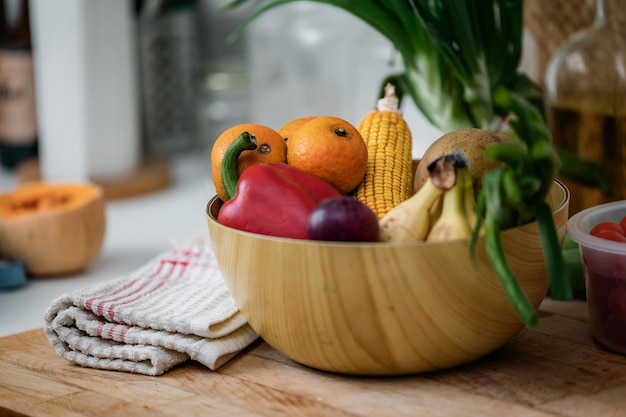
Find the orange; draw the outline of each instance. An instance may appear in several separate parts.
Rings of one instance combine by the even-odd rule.
[[[290,121],[281,126],[277,131],[285,140],[288,146],[289,144],[289,139],[295,132],[300,127],[307,122],[312,120],[316,118],[315,116],[304,116],[306,117],[297,118]]]
[[[321,116],[307,122],[294,132],[290,139],[287,154],[287,163],[295,167],[312,174],[330,183],[342,193],[347,194],[358,186],[365,174],[368,157],[367,147],[363,138],[356,128],[347,121],[340,118],[329,116]]]
[[[246,150],[241,153],[238,160],[238,174],[241,175],[246,168],[257,163],[285,163],[287,146],[284,139],[278,132],[264,125],[247,123],[233,126],[224,131],[216,140],[212,148],[211,155],[212,176],[217,195],[225,202],[228,198],[223,186],[221,170],[223,157],[231,143],[243,132],[247,132],[256,139],[257,148],[253,150]]]

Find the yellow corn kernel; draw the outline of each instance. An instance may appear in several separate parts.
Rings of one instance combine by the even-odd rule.
[[[378,102],[378,108],[369,113],[362,119],[357,128],[366,142],[368,150],[368,162],[366,172],[363,180],[356,191],[355,196],[358,200],[368,205],[380,219],[391,209],[411,196],[413,191],[412,144],[412,136],[407,124],[398,108],[398,102],[393,85],[389,84],[385,87],[385,97]]]

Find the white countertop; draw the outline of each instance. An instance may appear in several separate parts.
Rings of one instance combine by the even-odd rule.
[[[154,257],[194,238],[209,238],[204,211],[207,202],[215,194],[211,177],[209,156],[201,153],[194,155],[184,155],[173,159],[171,167],[173,176],[172,185],[162,191],[121,200],[107,202],[106,212],[107,226],[105,240],[99,256],[88,269],[79,275],[64,277],[29,279],[26,286],[11,290],[0,290],[0,337],[41,327],[43,323],[43,313],[53,299],[67,292],[127,275],[140,267]],[[5,192],[14,187],[14,179],[10,173],[0,171],[0,192]]]

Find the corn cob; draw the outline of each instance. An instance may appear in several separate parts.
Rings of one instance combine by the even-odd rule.
[[[395,87],[388,83],[385,87],[385,96],[378,101],[377,109],[373,110],[362,119],[357,128],[366,142],[369,157],[365,175],[363,180],[356,190],[355,197],[360,201],[368,205],[380,219],[391,209],[411,196],[413,192],[412,187],[412,136],[407,124],[398,108],[398,99],[395,93]]]

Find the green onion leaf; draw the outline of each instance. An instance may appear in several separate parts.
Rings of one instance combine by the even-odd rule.
[[[563,258],[561,247],[556,231],[551,209],[545,201],[536,203],[533,208],[538,225],[543,248],[550,285],[550,296],[556,300],[573,300],[573,293],[571,283],[567,275],[567,270],[565,262]]]

